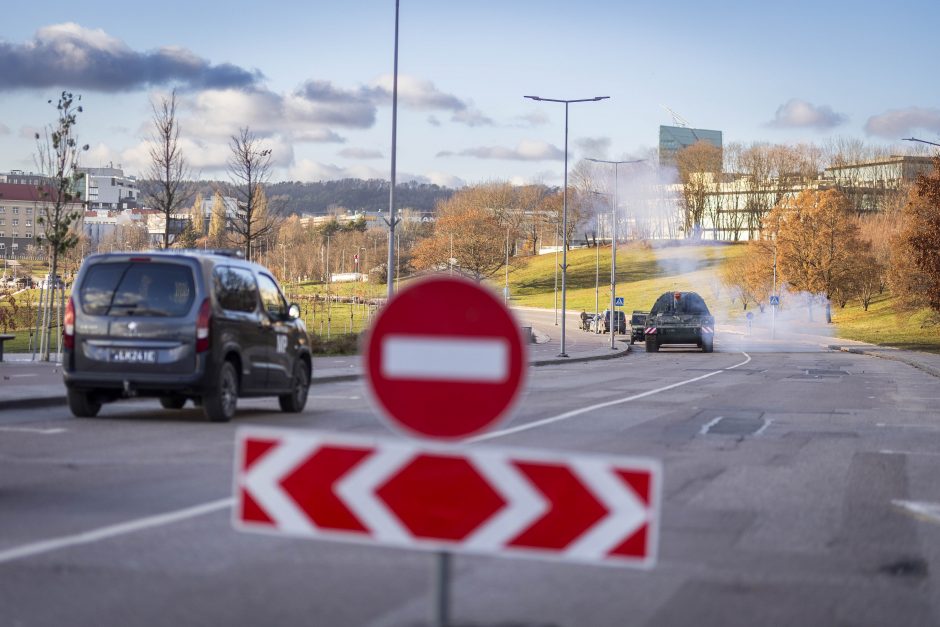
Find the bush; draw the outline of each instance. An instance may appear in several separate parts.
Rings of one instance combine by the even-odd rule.
[[[328,339],[326,337],[314,334],[309,334],[311,351],[315,355],[356,355],[359,351],[359,334],[353,333],[341,334],[334,335]]]

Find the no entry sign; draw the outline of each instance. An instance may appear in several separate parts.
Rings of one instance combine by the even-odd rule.
[[[383,309],[373,325],[366,343],[363,357],[368,387],[382,413],[392,424],[414,435],[445,439],[461,438],[491,427],[507,414],[522,388],[527,363],[521,329],[508,309],[485,288],[464,279],[437,277],[422,281],[401,291]]]
[[[238,430],[236,448],[234,525],[241,530],[423,549],[526,556],[651,568],[656,558],[660,497],[660,466],[656,461],[633,458],[563,454],[477,447],[461,450],[434,444],[279,429],[245,428]]]

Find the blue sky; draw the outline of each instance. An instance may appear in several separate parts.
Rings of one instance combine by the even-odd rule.
[[[696,127],[723,130],[725,142],[821,143],[840,136],[902,147],[901,137],[940,138],[940,87],[930,71],[940,49],[935,34],[940,2],[689,2],[676,0],[556,2],[401,0],[397,177],[451,185],[497,180],[559,184],[563,175],[564,106],[524,100],[524,94],[563,99],[610,95],[610,100],[570,106],[569,156],[616,158],[644,155],[657,144],[658,125],[673,123],[665,104]],[[389,178],[394,0],[230,2],[224,4],[170,0],[159,3],[49,2],[21,3],[0,22],[0,170],[35,170],[32,132],[53,120],[55,111],[45,102],[65,87],[82,94],[85,111],[78,124],[81,141],[91,144],[85,165],[122,164],[131,175],[145,169],[151,100],[177,87],[186,158],[203,178],[225,178],[226,139],[246,125],[267,139],[275,157],[274,179]]]

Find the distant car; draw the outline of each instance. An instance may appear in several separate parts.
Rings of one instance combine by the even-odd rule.
[[[630,341],[631,345],[635,342],[643,342],[645,339],[645,333],[646,323],[649,312],[637,311],[633,311],[631,317],[631,339]]]
[[[625,312],[616,309],[613,316],[613,320],[614,332],[620,334],[626,334],[626,323]],[[603,313],[602,323],[603,333],[611,333],[611,315],[610,310],[605,310]]]
[[[46,276],[39,280],[38,285],[39,289],[48,289],[54,286],[55,289],[61,289],[65,288],[65,283],[62,279],[60,275],[56,275],[54,282],[47,274]]]
[[[235,414],[238,397],[277,396],[283,412],[301,412],[306,403],[312,372],[312,362],[307,333],[296,304],[288,305],[275,279],[265,267],[217,252],[162,252],[113,253],[90,256],[83,264],[66,307],[64,322],[64,378],[70,410],[77,417],[95,417],[103,403],[136,396],[158,397],[164,409],[181,409],[187,400],[193,400],[211,421],[230,421]]]

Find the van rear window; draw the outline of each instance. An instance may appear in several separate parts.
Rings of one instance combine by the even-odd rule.
[[[79,293],[83,313],[90,315],[129,315],[175,317],[186,315],[191,308],[194,298],[194,285],[192,271],[188,266],[178,264],[121,262],[117,263],[101,263],[89,269],[82,283]]]

